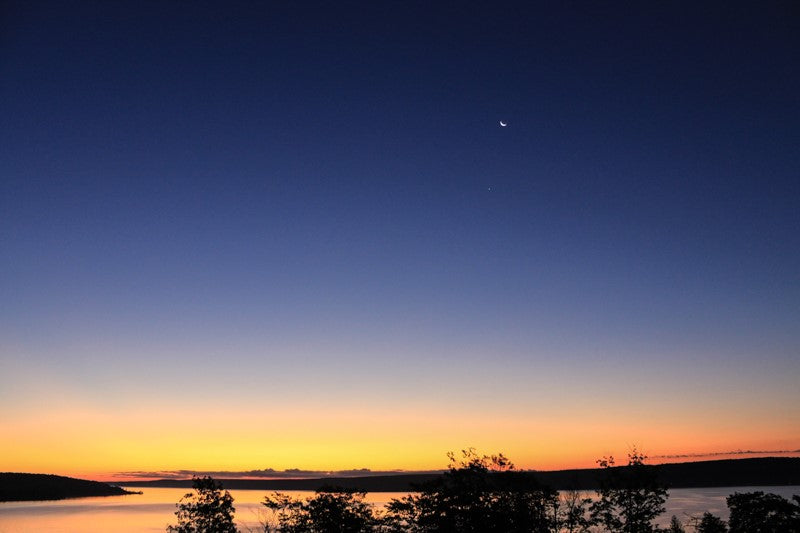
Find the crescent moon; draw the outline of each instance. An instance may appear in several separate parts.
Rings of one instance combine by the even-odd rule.
[[[500,126],[502,127],[506,127],[508,124],[503,121],[499,121]]]

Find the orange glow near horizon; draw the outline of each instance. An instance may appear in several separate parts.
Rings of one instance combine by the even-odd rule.
[[[485,4],[321,3],[309,9],[297,2],[208,3],[190,12],[180,2],[14,2],[0,7],[0,97],[3,119],[0,147],[0,472],[31,472],[120,482],[154,473],[440,471],[449,468],[447,453],[469,448],[489,456],[501,453],[520,470],[591,468],[610,455],[621,465],[634,447],[652,463],[800,452],[800,145],[797,141],[797,17],[755,2],[723,13],[666,2],[643,2],[634,9],[577,9],[565,2],[527,2],[508,10]]]
[[[611,454],[622,460],[633,444],[650,456],[677,454],[699,454],[734,449],[795,449],[800,437],[796,428],[777,419],[752,423],[750,433],[743,435],[737,417],[721,417],[712,423],[688,418],[676,425],[656,418],[649,424],[626,425],[624,419],[582,422],[556,411],[547,416],[527,417],[512,413],[477,417],[469,413],[364,408],[336,409],[311,404],[293,409],[237,409],[211,408],[161,409],[144,406],[117,411],[98,409],[52,409],[34,416],[5,417],[2,433],[20,436],[0,442],[1,470],[47,473],[113,481],[122,481],[116,472],[188,470],[207,471],[243,471],[268,468],[330,471],[366,468],[373,470],[435,470],[447,467],[446,452],[473,446],[480,453],[504,453],[518,468],[544,470],[594,467],[596,458]],[[672,462],[691,459],[654,459],[650,462]]]

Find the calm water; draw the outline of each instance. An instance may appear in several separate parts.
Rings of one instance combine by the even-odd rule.
[[[41,502],[12,502],[0,503],[0,533],[34,532],[104,533],[110,531],[127,533],[165,531],[166,525],[175,522],[175,503],[186,493],[188,489],[142,488],[144,494]],[[735,492],[748,492],[758,490],[775,493],[787,498],[794,494],[800,494],[800,486],[784,487],[736,487],[701,489],[671,489],[662,522],[667,523],[673,513],[685,521],[687,515],[697,514],[708,511],[727,519],[726,496]],[[258,532],[259,521],[266,518],[265,509],[260,503],[267,491],[232,490],[238,526],[245,532],[249,528]],[[366,499],[377,506],[382,506],[393,498],[402,497],[405,493],[369,493]],[[304,491],[282,491],[288,494],[305,497],[314,493]]]

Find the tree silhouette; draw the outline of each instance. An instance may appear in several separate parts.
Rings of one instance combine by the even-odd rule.
[[[453,453],[448,454],[450,461],[449,470],[440,478],[418,487],[419,492],[391,501],[388,506],[387,523],[392,531],[460,533],[475,532],[551,532],[556,527],[558,507],[558,496],[555,491],[537,485],[529,475],[515,470],[513,464],[502,454],[494,456],[480,456],[472,449],[462,450],[462,457],[458,460]]]
[[[728,533],[727,524],[722,519],[706,511],[700,518],[692,518],[696,522],[695,529],[695,533]]]
[[[364,533],[373,531],[378,522],[373,511],[373,506],[363,501],[366,493],[335,487],[324,487],[316,492],[315,497],[305,500],[296,499],[277,492],[270,496],[266,496],[262,504],[275,513],[278,521],[278,531],[285,533]]]
[[[592,516],[597,524],[614,533],[652,533],[658,529],[652,524],[657,516],[665,512],[664,504],[667,498],[667,489],[658,482],[657,473],[653,467],[644,464],[646,457],[634,448],[628,455],[628,465],[616,468],[613,457],[598,459],[598,464],[604,471],[600,481],[599,499],[592,504],[591,509]]]
[[[727,503],[730,511],[729,526],[730,533],[800,533],[800,497],[795,495],[792,502],[778,495],[758,491],[747,493],[735,493],[727,497]]]
[[[561,495],[559,513],[559,531],[566,533],[588,533],[591,529],[592,521],[588,515],[588,507],[592,502],[591,498],[585,498],[580,491],[574,490],[568,490]]]
[[[685,529],[682,523],[676,515],[672,515],[669,527],[666,531],[668,533],[686,533]]]
[[[193,488],[195,492],[186,493],[176,505],[179,509],[175,512],[179,524],[167,526],[167,531],[177,533],[236,533],[233,516],[235,510],[232,497],[228,491],[222,492],[222,484],[209,477],[193,478]]]

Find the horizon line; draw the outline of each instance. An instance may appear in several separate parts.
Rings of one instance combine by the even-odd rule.
[[[447,469],[415,470],[396,469],[384,470],[374,470],[367,468],[362,468],[339,470],[312,470],[293,468],[281,470],[267,468],[238,471],[181,469],[152,471],[125,471],[112,473],[111,478],[120,478],[138,480],[185,480],[194,477],[210,476],[216,479],[251,479],[266,480],[299,479],[350,478],[359,477],[376,477],[390,475],[416,475],[439,474],[447,471]],[[731,457],[757,455],[777,455],[800,454],[800,449],[792,450],[740,450],[724,452],[693,453],[679,454],[667,454],[648,456],[649,459],[695,459],[719,457]],[[532,468],[518,470],[530,472],[542,472],[576,470],[592,470],[593,468],[563,468],[544,470]],[[668,461],[654,464],[671,464]]]

